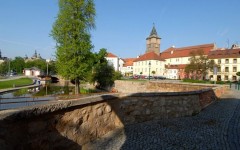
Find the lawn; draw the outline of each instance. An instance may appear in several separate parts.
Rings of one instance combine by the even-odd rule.
[[[33,80],[29,78],[19,78],[21,79],[10,80],[4,81],[0,81],[0,89],[13,88],[15,85],[15,87],[20,86],[28,85],[33,83]]]

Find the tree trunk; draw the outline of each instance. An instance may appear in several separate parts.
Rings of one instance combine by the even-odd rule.
[[[80,85],[79,79],[75,79],[75,95],[79,95],[80,87],[79,89]]]

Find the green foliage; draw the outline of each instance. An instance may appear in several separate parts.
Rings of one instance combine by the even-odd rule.
[[[120,80],[122,77],[122,75],[120,71],[114,71],[114,80]]]
[[[21,57],[15,57],[15,59],[11,61],[11,70],[13,70],[17,72],[18,74],[22,74],[23,70],[25,67],[25,62],[23,58]]]
[[[6,75],[8,71],[9,66],[9,62],[8,61],[4,61],[4,62],[0,64],[0,77],[2,75]]]
[[[104,88],[113,84],[115,79],[121,78],[121,74],[120,76],[119,73],[115,73],[113,66],[108,64],[108,62],[105,57],[107,54],[107,50],[105,49],[100,49],[99,53],[95,53],[94,56],[95,60],[93,68],[92,75],[90,75],[90,77],[89,81],[92,83],[97,83],[97,88]]]
[[[20,89],[14,92],[13,94],[15,97],[24,95],[29,93],[28,90],[29,89],[23,88],[25,89]]]
[[[215,83],[214,81],[200,80],[188,79],[184,79],[181,81],[185,82],[194,83],[200,83],[213,84]],[[216,85],[217,84],[227,84],[231,82],[229,81],[216,81]]]
[[[236,75],[239,76],[240,76],[240,72],[237,72]]]
[[[154,75],[156,72],[154,71],[150,72]]]
[[[184,79],[181,81],[185,82],[196,83],[211,83],[208,81],[200,80],[188,79]]]
[[[46,61],[41,59],[36,59],[38,60],[28,61],[25,63],[25,68],[37,67],[39,69],[45,72],[46,72],[47,68],[47,66]]]
[[[207,57],[207,56],[204,55],[204,51],[201,49],[199,49],[199,50],[191,52],[190,55],[191,56],[190,60],[190,64],[188,64],[185,68],[185,72],[188,74],[193,74],[195,79],[202,79],[206,76],[207,72],[209,69],[213,69],[213,67],[215,64],[213,60],[209,60]]]
[[[96,90],[92,89],[87,89],[81,88],[80,91],[81,94],[87,94],[96,92]]]
[[[76,81],[75,88],[76,86],[76,95],[79,91],[80,80],[86,80],[89,71],[91,71],[93,54],[92,54],[91,50],[93,47],[90,40],[90,32],[89,30],[95,26],[94,20],[95,16],[95,6],[93,0],[59,0],[59,11],[57,19],[54,24],[52,30],[51,35],[57,44],[56,49],[57,49],[56,54],[56,69],[59,75],[72,80]]]

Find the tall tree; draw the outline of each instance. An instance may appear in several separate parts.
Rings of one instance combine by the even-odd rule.
[[[0,64],[0,77],[2,75],[6,75],[9,70],[9,65],[10,61],[5,61],[1,63]]]
[[[95,6],[93,0],[59,0],[59,12],[56,20],[53,26],[52,30],[51,35],[56,42],[56,67],[58,74],[66,78],[71,80],[75,80],[75,93],[79,95],[79,90],[80,80],[86,80],[87,72],[91,70],[92,62],[91,57],[92,59],[92,54],[91,50],[93,46],[90,39],[90,29],[95,28]]]
[[[196,79],[204,79],[206,75],[208,70],[213,68],[215,64],[213,60],[209,60],[205,54],[204,56],[204,51],[202,49],[198,49],[200,50],[192,51],[190,54],[191,58],[190,59],[190,64],[189,64],[185,67],[185,71],[188,75],[190,74]]]
[[[21,57],[15,57],[15,59],[11,61],[11,69],[15,71],[19,74],[22,74],[23,70],[25,66],[25,62],[23,58]]]

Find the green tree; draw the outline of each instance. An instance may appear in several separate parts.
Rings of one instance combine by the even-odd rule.
[[[239,76],[240,76],[240,72],[237,72],[236,75]]]
[[[240,76],[240,72],[237,72],[236,75],[239,76]],[[240,79],[239,80],[240,82]]]
[[[47,68],[47,64],[45,60],[43,59],[35,59],[37,60],[27,61],[25,64],[25,68],[37,67],[37,68],[46,73]]]
[[[215,64],[213,60],[209,60],[207,57],[207,56],[204,55],[204,51],[201,49],[199,49],[199,50],[191,52],[190,55],[191,56],[190,60],[190,64],[188,64],[185,68],[185,72],[188,74],[192,74],[192,76],[196,79],[204,79],[205,75],[206,77],[207,72],[209,69],[213,69],[213,68]]]
[[[156,72],[154,71],[151,72],[153,75],[154,76]]]
[[[8,69],[9,65],[9,62],[7,61],[5,61],[1,63],[0,66],[0,77],[2,75],[6,75],[8,71],[9,67]]]
[[[92,72],[92,75],[90,77],[90,82],[93,83],[97,83],[96,87],[102,89],[112,85],[114,82],[114,80],[118,79],[120,75],[118,74],[120,73],[115,73],[113,66],[108,64],[108,62],[105,57],[106,57],[107,53],[107,50],[103,48],[104,49],[100,49],[99,53],[95,53],[94,56],[95,60]]]
[[[90,37],[90,29],[95,28],[95,6],[93,0],[59,0],[59,12],[56,20],[53,26],[52,30],[51,35],[56,42],[56,69],[58,74],[66,78],[71,80],[75,80],[75,93],[79,95],[80,80],[86,80],[88,73],[91,69],[92,65],[92,59],[91,59],[93,55],[91,51],[93,47],[91,43]]]
[[[15,59],[11,61],[11,70],[13,70],[17,72],[18,74],[22,74],[23,70],[25,66],[25,62],[23,58],[21,57],[15,57]]]

